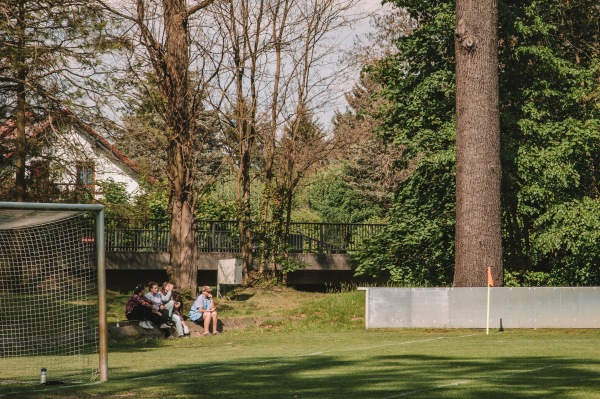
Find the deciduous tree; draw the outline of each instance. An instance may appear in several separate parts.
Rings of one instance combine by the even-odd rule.
[[[276,182],[276,158],[278,153],[294,153],[291,149],[281,149],[295,144],[296,133],[286,136],[285,132],[298,132],[301,120],[323,106],[332,96],[332,88],[341,75],[339,69],[331,69],[337,44],[335,30],[348,24],[353,18],[349,13],[356,0],[262,0],[257,2],[245,0],[235,0],[220,6],[220,12],[215,17],[223,42],[224,68],[219,78],[218,92],[223,93],[214,106],[223,112],[223,118],[236,131],[235,162],[238,178],[238,208],[245,277],[253,260],[253,247],[257,243],[261,254],[258,270],[263,271],[271,253],[266,242],[254,242],[253,229],[258,225],[251,219],[250,198],[251,180],[256,176],[264,177],[264,195],[260,225],[266,225],[267,219],[275,214],[273,204],[281,204],[281,187],[290,187]],[[265,230],[260,235],[266,238]]]
[[[206,96],[206,75],[191,70],[202,70],[201,58],[195,58],[196,53],[192,51],[192,27],[199,28],[193,32],[201,37],[203,24],[192,19],[212,4],[214,0],[206,0],[190,5],[184,0],[171,0],[157,1],[134,0],[134,9],[103,3],[105,7],[132,27],[130,35],[134,52],[131,59],[134,73],[145,78],[149,72],[160,95],[152,104],[165,125],[167,134],[167,176],[169,184],[169,229],[170,233],[169,248],[170,263],[168,273],[179,286],[193,288],[197,283],[197,248],[194,224],[194,211],[197,193],[195,185],[197,177],[195,165],[197,133],[204,128],[201,114]],[[140,46],[145,51],[139,52]]]

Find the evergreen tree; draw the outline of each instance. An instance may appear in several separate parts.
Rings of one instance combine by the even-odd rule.
[[[592,1],[561,2],[548,0],[540,2],[524,1],[499,3],[499,64],[502,182],[502,222],[504,262],[511,284],[521,284],[532,273],[542,273],[537,284],[599,284],[600,278],[594,266],[600,262],[600,248],[591,245],[598,222],[598,168],[600,141],[598,95],[600,6]],[[412,34],[398,37],[396,53],[369,67],[371,74],[383,87],[380,93],[391,104],[378,114],[380,135],[406,147],[403,161],[417,161],[416,169],[406,181],[399,185],[389,228],[358,253],[359,273],[372,274],[389,273],[393,280],[410,284],[448,285],[452,283],[455,211],[455,151],[454,136],[455,90],[453,34],[455,30],[453,2],[397,0],[392,4],[406,8],[418,25]],[[567,219],[580,211],[580,223]]]
[[[107,32],[109,24],[97,2],[90,0],[26,0],[8,1],[1,2],[2,17],[0,21],[0,97],[3,101],[1,112],[13,118],[16,128],[14,165],[16,172],[14,200],[22,201],[26,200],[26,160],[32,147],[25,133],[27,127],[55,111],[67,106],[72,109],[94,97],[100,81],[99,73],[101,68],[100,53],[112,47],[114,43]]]
[[[502,173],[500,161],[500,135],[498,85],[498,0],[480,0],[476,3],[468,0],[456,0],[455,54],[456,58],[456,217],[454,286],[486,286],[486,268],[491,267],[493,277],[497,282],[502,274],[502,256],[500,186]]]

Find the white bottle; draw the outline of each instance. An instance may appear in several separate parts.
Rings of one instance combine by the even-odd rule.
[[[41,371],[41,377],[40,384],[46,384],[47,380],[47,372],[46,368],[42,368]]]

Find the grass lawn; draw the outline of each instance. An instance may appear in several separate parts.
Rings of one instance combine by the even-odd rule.
[[[400,398],[600,398],[600,330],[509,330],[487,334],[482,330],[365,330],[361,297],[363,291],[339,294],[300,295],[295,306],[274,306],[267,316],[290,316],[283,324],[269,323],[262,327],[227,331],[219,336],[170,341],[163,340],[111,342],[109,357],[109,382],[101,384],[44,386],[21,384],[0,384],[0,398],[54,398],[59,399],[118,398],[365,398],[391,399]],[[251,296],[257,301],[260,294],[256,293]]]

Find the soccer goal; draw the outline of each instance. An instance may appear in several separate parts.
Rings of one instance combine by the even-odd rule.
[[[62,204],[44,204],[0,202],[0,383],[41,383],[41,369],[46,369],[46,383],[70,383],[108,380],[104,236],[104,209],[102,205]]]

